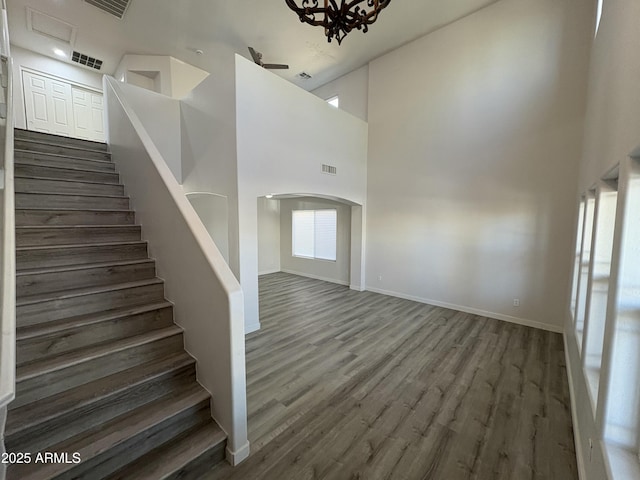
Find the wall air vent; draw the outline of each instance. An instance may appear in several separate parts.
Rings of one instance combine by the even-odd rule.
[[[296,76],[299,78],[305,80],[311,79],[311,75],[305,72],[301,72]]]
[[[132,0],[85,0],[85,2],[94,6],[120,19],[122,19],[131,1]]]
[[[103,63],[103,61],[89,56],[76,51],[73,51],[71,60],[82,65],[98,70],[100,70]]]
[[[332,175],[337,175],[337,167],[325,164],[322,164],[322,173]]]

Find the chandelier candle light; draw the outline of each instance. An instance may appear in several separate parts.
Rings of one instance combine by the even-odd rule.
[[[362,30],[365,34],[368,30],[368,26],[376,21],[381,10],[388,6],[391,0],[323,0],[324,6],[319,6],[319,0],[302,0],[301,7],[297,4],[300,0],[285,0],[287,6],[297,14],[301,22],[305,22],[311,25],[324,27],[329,42],[335,37],[339,44],[352,29]]]

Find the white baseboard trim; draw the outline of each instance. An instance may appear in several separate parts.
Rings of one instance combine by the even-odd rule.
[[[548,324],[532,320],[486,311],[465,306],[448,303],[401,293],[367,286],[365,290],[373,292],[405,299],[436,306],[460,311],[463,312],[486,317],[522,325],[540,329],[557,333],[564,333],[563,327]]]
[[[563,332],[563,337],[566,367],[569,387],[571,411],[574,436],[574,446],[576,453],[579,480],[586,480],[586,469],[580,441],[580,426],[578,421],[576,399],[574,388],[572,368],[569,357],[567,335]]]
[[[287,269],[281,269],[282,272],[296,275],[314,279],[342,285],[349,286],[349,281],[343,281],[331,278],[306,273]]]
[[[234,452],[230,450],[227,445],[225,452],[226,452],[226,459],[231,466],[236,466],[249,457],[250,451],[250,444],[247,440],[247,443]]]
[[[266,275],[276,273],[281,272],[281,270],[280,268],[276,268],[274,269],[270,269],[258,272],[258,276]]]
[[[261,327],[260,322],[256,322],[256,323],[246,326],[245,327],[245,335],[247,335],[256,331],[260,330]]]
[[[366,290],[363,285],[349,285],[349,287],[350,289],[355,291],[362,292]]]

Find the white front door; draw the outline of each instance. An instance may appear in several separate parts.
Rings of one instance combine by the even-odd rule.
[[[67,83],[29,72],[23,70],[23,85],[28,129],[43,132],[68,136],[74,136],[73,112],[72,107],[71,85]]]
[[[75,137],[102,142],[105,140],[104,132],[103,111],[103,98],[102,94],[73,86],[72,89],[72,99],[75,129]]]

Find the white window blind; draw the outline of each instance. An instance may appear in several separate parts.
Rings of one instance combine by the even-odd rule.
[[[294,210],[292,213],[292,245],[293,255],[303,257],[335,261],[337,254],[336,248],[337,230],[337,210],[333,209],[326,209],[322,210]]]

